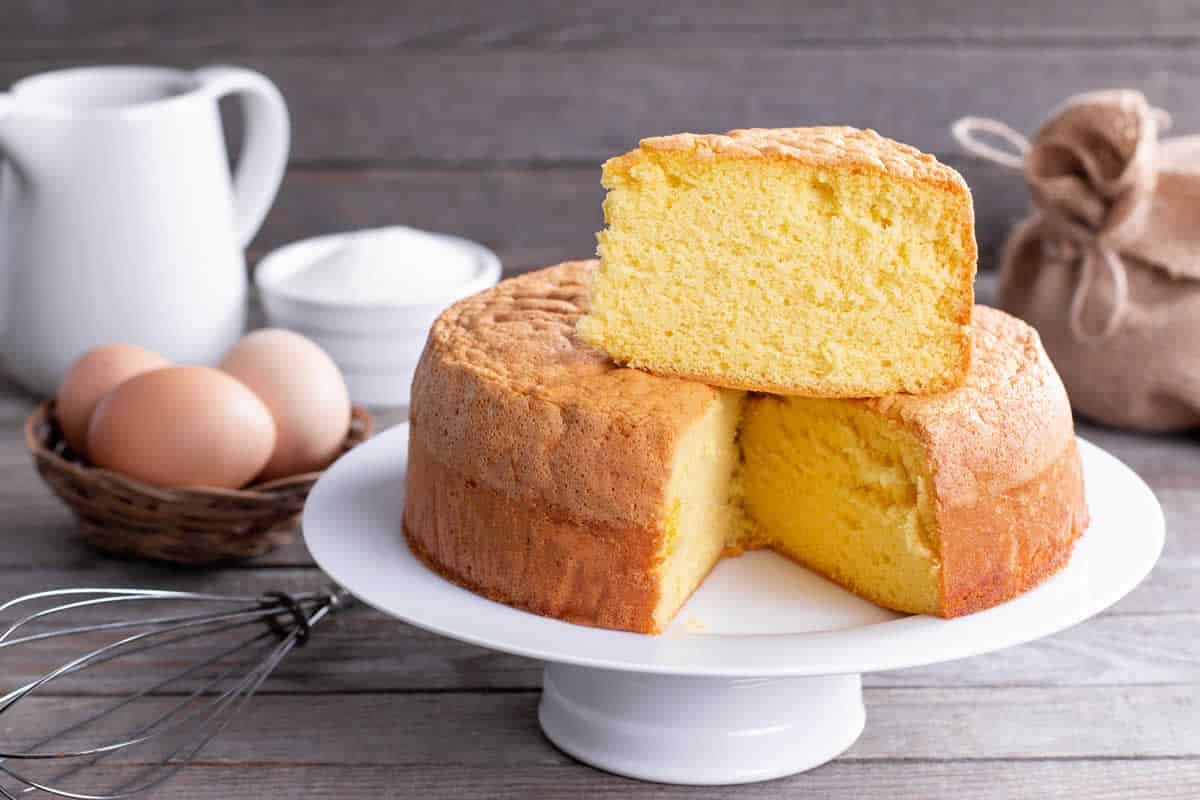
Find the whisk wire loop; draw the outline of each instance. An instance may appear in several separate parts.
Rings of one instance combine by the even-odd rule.
[[[0,799],[13,800],[33,792],[74,800],[123,800],[154,790],[185,766],[226,729],[289,654],[308,642],[314,626],[349,603],[351,597],[338,586],[321,591],[300,593],[270,592],[257,597],[143,589],[83,588],[38,592],[0,604],[0,614],[20,613],[17,620],[0,629],[0,676],[5,675],[5,655],[75,641],[84,642],[84,651],[0,696],[0,716],[8,718],[34,695],[46,696],[59,682],[80,673],[169,650],[183,652],[184,667],[113,701],[30,745],[14,747],[2,743],[14,726],[6,725],[0,737]],[[89,780],[89,770],[115,755],[161,745],[165,751],[121,766],[135,768],[135,775],[104,789],[66,787],[67,779]],[[137,609],[148,603],[206,606],[197,610],[154,611],[141,617],[93,619],[97,614]],[[120,733],[100,734],[103,725],[118,731],[119,717],[145,706],[153,707],[153,716]],[[46,778],[30,772],[37,764],[70,762],[66,769]],[[55,743],[84,734],[92,738],[71,748]],[[201,645],[209,638],[234,640],[206,651]],[[249,635],[236,635],[240,629],[263,626]],[[163,697],[175,698],[160,708]],[[163,657],[174,664],[179,657]]]

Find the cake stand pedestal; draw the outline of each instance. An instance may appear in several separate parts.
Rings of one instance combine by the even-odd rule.
[[[1096,446],[1080,441],[1092,525],[1079,542],[1068,566],[1034,590],[992,609],[951,620],[899,615],[879,608],[772,553],[756,551],[721,563],[662,635],[650,636],[584,627],[533,615],[484,599],[433,574],[411,554],[400,533],[408,428],[401,424],[350,452],[325,473],[309,497],[304,516],[305,537],[314,559],[338,582],[366,603],[417,626],[472,644],[546,661],[539,719],[548,738],[564,752],[601,769],[638,779],[679,784],[726,784],[765,780],[813,768],[837,756],[855,741],[865,726],[860,674],[948,661],[1024,643],[1081,622],[1119,600],[1148,573],[1163,548],[1164,518],[1154,495],[1132,471]]]
[[[552,663],[545,667],[539,719],[546,736],[564,752],[592,766],[624,776],[663,783],[712,785],[765,780],[807,770],[830,760],[852,745],[865,727],[861,675],[778,678],[705,678],[620,672]]]

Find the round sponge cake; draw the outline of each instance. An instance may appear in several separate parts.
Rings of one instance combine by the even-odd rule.
[[[1087,520],[1079,463],[1065,391],[1031,328],[998,311],[977,308],[973,368],[964,387],[939,395],[838,401],[753,395],[619,367],[575,336],[576,321],[586,312],[595,262],[582,260],[523,275],[454,305],[436,321],[414,378],[404,530],[414,554],[446,578],[503,603],[574,622],[640,632],[660,632],[722,556],[750,546],[771,546],[876,602],[904,611],[951,616],[994,605],[1036,584],[1064,564]],[[800,516],[817,520],[834,535],[820,537],[781,521]]]

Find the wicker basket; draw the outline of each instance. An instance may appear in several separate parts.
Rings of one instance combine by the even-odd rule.
[[[25,422],[25,439],[38,471],[49,486],[76,514],[85,541],[111,554],[184,564],[199,565],[255,557],[292,540],[308,493],[321,473],[312,472],[258,484],[241,490],[207,489],[162,489],[83,462],[67,446],[53,414],[53,402],[42,403]],[[366,408],[356,406],[342,453],[369,438],[373,422]]]

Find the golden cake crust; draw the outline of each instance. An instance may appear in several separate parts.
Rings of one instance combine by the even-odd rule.
[[[678,435],[705,412],[718,391],[702,384],[660,377],[618,366],[576,338],[575,322],[586,310],[593,261],[577,261],[520,276],[450,307],[434,324],[413,383],[414,437],[451,467],[503,493],[552,506],[580,519],[643,525],[656,524],[660,514],[654,491],[669,478],[669,464]]]
[[[946,187],[956,192],[969,195],[967,184],[955,170],[939,162],[934,156],[910,146],[882,136],[874,130],[840,126],[736,129],[724,134],[704,134],[684,133],[641,139],[638,149],[609,160],[604,166],[605,173],[625,172],[645,159],[648,152],[685,151],[697,158],[781,158],[812,166],[869,172],[899,179],[924,182]]]
[[[1057,458],[1074,438],[1073,420],[1067,392],[1033,328],[1002,311],[985,306],[975,306],[972,367],[962,386],[953,391],[927,396],[897,395],[856,401],[912,430],[924,443],[933,460],[940,497],[957,505],[967,504],[981,494],[994,494],[1031,480]]]
[[[487,597],[543,615],[587,625],[649,633],[655,631],[654,612],[660,592],[653,576],[658,557],[659,533],[656,527],[579,520],[552,506],[527,501],[483,485],[448,466],[418,443],[411,443],[407,479],[404,531],[413,551],[427,566],[458,584]]]
[[[1032,587],[1065,564],[1075,540],[1089,524],[1069,397],[1035,330],[1021,320],[991,307],[975,306],[972,367],[963,386],[951,392],[921,397],[901,395],[857,401],[913,432],[922,443],[934,478],[937,531],[953,533],[941,537],[944,616],[955,616],[997,604]]]
[[[578,261],[520,276],[453,306],[434,324],[414,380],[404,530],[414,552],[436,572],[483,595],[542,614],[584,624],[654,633],[663,510],[674,450],[683,432],[717,400],[717,390],[704,385],[618,367],[575,337],[575,321],[586,311],[588,286],[597,262]],[[1087,524],[1080,468],[1065,391],[1031,328],[1001,312],[978,307],[975,364],[964,388],[944,395],[858,400],[919,436],[933,469],[943,570],[944,615],[953,616],[991,606],[1028,589],[1066,563],[1073,541]]]
[[[719,392],[709,386],[622,368],[576,338],[575,322],[586,311],[593,261],[578,261],[519,276],[452,306],[434,323],[412,386],[409,479],[404,525],[414,549],[442,574],[484,594],[535,611],[580,622],[650,632],[659,591],[648,576],[661,541],[662,509],[678,437],[716,401]],[[604,603],[587,605],[579,591],[567,592],[573,599],[564,601],[564,581],[577,588],[586,582]]]

